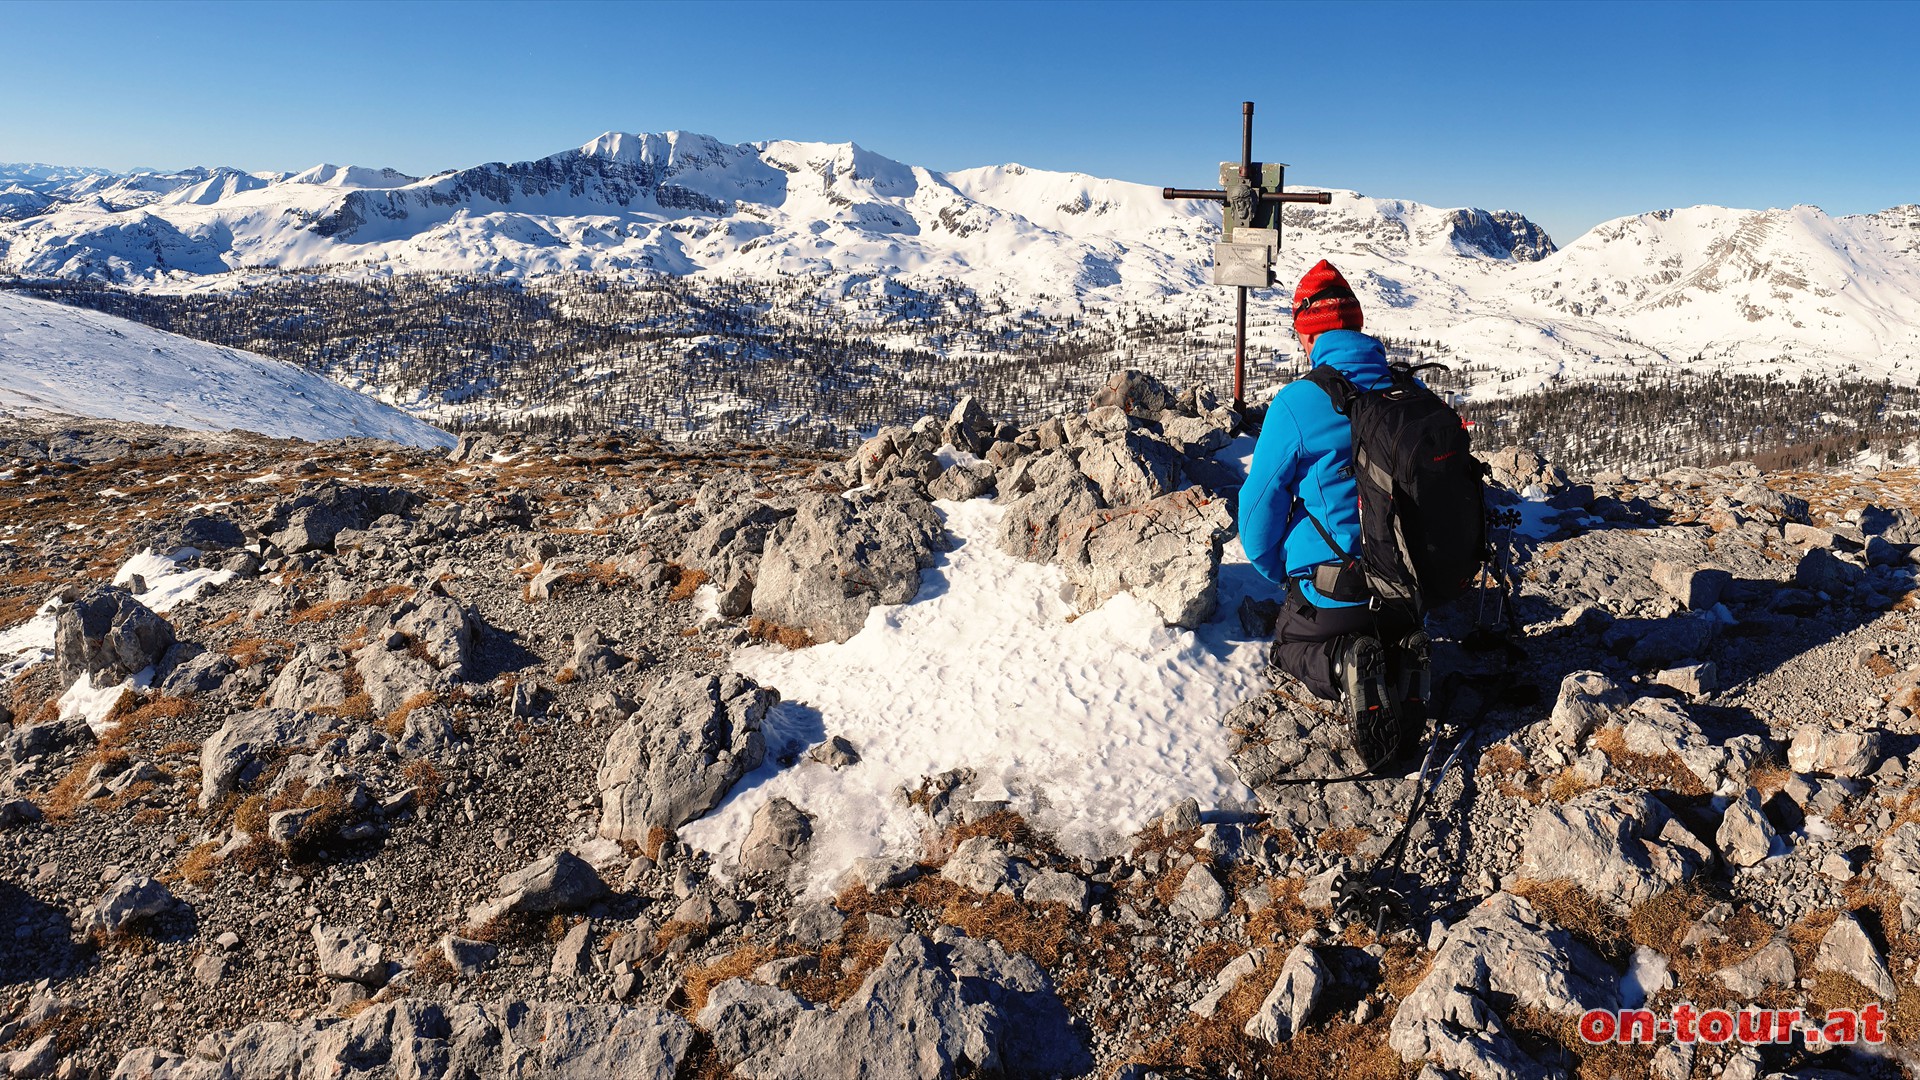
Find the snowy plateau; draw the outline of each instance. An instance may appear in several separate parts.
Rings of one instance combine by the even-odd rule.
[[[118,175],[38,166],[0,166],[0,273],[28,282],[106,282],[156,294],[240,290],[291,271],[360,279],[423,272],[499,276],[531,283],[557,274],[818,280],[852,312],[879,290],[953,284],[1001,297],[1037,318],[1095,320],[1119,310],[1218,326],[1232,305],[1208,280],[1221,214],[1216,204],[1165,201],[1154,187],[1010,164],[942,173],[892,160],[855,145],[770,141],[730,145],[697,133],[609,134],[535,162],[485,164],[418,179],[392,170],[321,165],[296,173],[252,173],[226,168]],[[1702,205],[1610,220],[1561,248],[1518,212],[1452,209],[1335,190],[1332,205],[1289,207],[1275,289],[1254,293],[1255,378],[1272,381],[1290,346],[1278,317],[1289,284],[1318,258],[1331,258],[1356,285],[1375,333],[1434,346],[1475,365],[1473,393],[1503,396],[1679,363],[1706,370],[1917,381],[1920,349],[1920,205],[1836,218],[1811,205],[1753,211]],[[922,331],[910,344],[939,353],[956,347]]]
[[[201,431],[247,430],[276,437],[315,440],[361,436],[420,446],[452,446],[452,436],[395,408],[285,362],[200,342],[124,320],[0,291],[0,422],[16,415],[49,413],[158,424]]]

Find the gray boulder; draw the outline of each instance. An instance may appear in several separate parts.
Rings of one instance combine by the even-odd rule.
[[[275,503],[257,529],[269,538],[273,546],[290,554],[333,549],[337,535],[346,530],[363,530],[387,514],[405,516],[425,499],[417,493],[391,487],[350,485],[331,479],[303,487],[300,495]]]
[[[382,946],[374,942],[362,931],[355,928],[328,926],[316,922],[311,931],[318,957],[320,973],[329,978],[377,987],[386,982],[386,968]]]
[[[775,874],[784,872],[803,857],[812,837],[812,820],[804,811],[785,798],[776,797],[767,801],[754,813],[747,835],[742,843],[740,861],[742,868],[750,873]]]
[[[571,852],[562,851],[536,861],[499,879],[495,899],[469,909],[469,925],[480,926],[504,914],[545,914],[580,910],[607,896],[610,890],[590,865]]]
[[[1756,998],[1771,988],[1791,986],[1796,978],[1795,960],[1791,948],[1783,941],[1775,938],[1751,955],[1736,963],[1714,972],[1716,979],[1732,993],[1748,1000]]]
[[[1104,386],[1093,395],[1089,402],[1089,411],[1112,405],[1130,415],[1155,417],[1175,402],[1175,397],[1159,379],[1148,373],[1133,369],[1125,369],[1115,372]]]
[[[608,741],[596,778],[601,804],[600,834],[613,839],[645,843],[652,828],[672,829],[712,809],[744,774],[759,765],[766,754],[761,726],[769,708],[778,701],[778,693],[739,675],[705,676],[682,674],[664,680]]]
[[[1061,546],[1061,531],[1064,523],[1080,519],[1107,505],[1090,479],[1074,469],[1061,472],[1058,478],[1042,486],[1037,486],[1011,500],[1001,524],[1000,546],[1007,552],[1025,560],[1044,563],[1053,561]],[[1005,482],[1001,486],[1001,497],[1006,498],[1012,489]],[[1056,460],[1071,461],[1061,453]]]
[[[1653,565],[1652,576],[1655,583],[1672,598],[1689,610],[1700,611],[1708,610],[1717,604],[1726,586],[1731,583],[1732,574],[1718,568],[1696,567],[1656,560]]]
[[[1590,1008],[1611,1009],[1619,1007],[1618,983],[1611,965],[1563,929],[1556,928],[1539,917],[1527,902],[1503,891],[1487,898],[1442,937],[1427,973],[1401,1003],[1390,1024],[1389,1044],[1407,1062],[1434,1060],[1443,1068],[1486,1080],[1532,1080],[1560,1074],[1558,1070],[1529,1056],[1506,1029],[1499,1011],[1516,1006],[1534,1007],[1558,1016],[1576,1018]]]
[[[399,620],[396,629],[419,643],[429,661],[437,668],[448,671],[457,676],[465,670],[472,648],[475,627],[467,612],[457,601],[445,595],[427,594],[418,599],[417,606]]]
[[[348,697],[347,681],[337,672],[348,665],[347,657],[337,648],[328,643],[310,642],[299,647],[269,689],[267,706],[277,709],[296,710],[339,705]]]
[[[703,520],[688,541],[681,561],[708,574],[721,594],[720,614],[736,618],[750,611],[760,561],[772,529],[793,514],[791,509],[752,497],[750,481],[728,475],[705,484],[696,497],[694,509]]]
[[[449,672],[442,672],[426,661],[415,657],[404,648],[389,649],[377,641],[361,650],[356,666],[364,690],[376,715],[387,715],[423,693],[445,690],[451,686],[453,675]]]
[[[1118,507],[1144,504],[1173,491],[1179,486],[1182,474],[1177,453],[1164,443],[1142,434],[1132,432],[1113,438],[1096,441],[1082,452],[1078,461],[1079,468],[1098,488],[1104,502],[1109,506]]]
[[[995,488],[996,469],[988,462],[970,462],[949,467],[927,485],[929,494],[933,499],[956,501],[963,501],[992,493]]]
[[[1288,953],[1277,981],[1245,1025],[1245,1034],[1274,1045],[1286,1042],[1301,1031],[1331,980],[1327,969],[1314,950],[1303,943],[1296,946]]]
[[[1758,734],[1749,734],[1718,741],[1704,734],[1683,706],[1666,698],[1642,698],[1615,718],[1622,723],[1625,747],[1634,753],[1657,756],[1670,754],[1678,758],[1709,792],[1729,796],[1744,787],[1745,777],[1767,749],[1766,740]]]
[[[1852,979],[1884,1001],[1892,1001],[1896,996],[1897,988],[1880,949],[1871,939],[1852,912],[1841,912],[1823,938],[1814,960],[1815,970],[1840,974]]]
[[[1866,776],[1881,759],[1881,735],[1876,730],[1833,731],[1810,726],[1801,726],[1794,730],[1787,754],[1789,767],[1799,773],[1821,773],[1840,777],[1855,778]]]
[[[1751,867],[1769,856],[1776,834],[1775,830],[1764,814],[1756,790],[1749,788],[1727,806],[1716,834],[1716,843],[1724,859],[1734,867]]]
[[[778,1075],[779,1060],[797,1018],[811,1007],[796,994],[736,977],[721,983],[710,991],[706,1004],[695,1017],[695,1023],[710,1034],[718,1060],[731,1064],[730,1074],[741,1078]]]
[[[94,686],[112,686],[147,668],[154,666],[175,642],[173,627],[123,588],[103,584],[92,589],[57,612],[54,646],[55,674],[62,688],[70,687],[84,675],[91,676]]]
[[[1203,863],[1195,863],[1187,872],[1169,908],[1173,915],[1196,922],[1201,922],[1219,918],[1226,913],[1231,903],[1231,897],[1224,886],[1210,868]]]
[[[345,725],[340,718],[311,712],[282,709],[261,709],[233,715],[203,744],[201,756],[201,791],[198,802],[202,810],[210,809],[224,800],[262,756],[285,748],[311,746],[323,735],[339,730]]]
[[[140,922],[167,913],[179,902],[163,883],[145,875],[128,873],[120,876],[87,914],[86,927],[110,934],[121,934],[137,927]]]
[[[1214,615],[1218,606],[1218,577],[1223,544],[1234,528],[1224,500],[1209,498],[1196,489],[1186,489],[1127,510],[1098,511],[1062,525],[1058,558],[1076,587],[1076,604],[1089,610],[1121,592],[1130,592],[1154,606],[1167,624],[1196,629]]]
[[[938,942],[910,933],[899,936],[857,992],[840,1008],[795,1007],[795,997],[736,989],[711,997],[701,1021],[712,1020],[716,1046],[725,1045],[749,1056],[732,1065],[735,1075],[758,1080],[812,1080],[819,1077],[884,1077],[905,1080],[943,1080],[971,1075],[1066,1076],[1087,1073],[1094,1064],[1041,967],[1025,957],[1008,953],[997,945],[949,932]]]
[[[1795,569],[1794,582],[1803,588],[1836,596],[1843,594],[1865,576],[1863,569],[1836,556],[1826,549],[1812,548],[1802,555]]]
[[[1576,671],[1564,677],[1549,720],[1549,726],[1555,745],[1567,750],[1577,750],[1597,727],[1604,725],[1625,702],[1625,696],[1620,687],[1604,674],[1596,671]]]
[[[934,564],[934,553],[951,547],[942,520],[931,504],[901,486],[878,492],[860,492],[845,496],[819,493],[804,501],[793,518],[769,538],[753,593],[753,614],[780,625],[805,629],[816,639],[843,642],[859,631],[872,606],[909,603],[920,588],[920,573]]]
[[[1620,914],[1693,876],[1710,861],[1713,853],[1656,799],[1645,793],[1604,789],[1581,794],[1563,804],[1545,803],[1536,808],[1524,841],[1520,866],[1521,875],[1551,880],[1570,880]]]
[[[977,836],[963,841],[941,869],[942,878],[977,893],[990,893],[1008,888],[1018,876],[1015,861],[1004,845],[991,837]]]

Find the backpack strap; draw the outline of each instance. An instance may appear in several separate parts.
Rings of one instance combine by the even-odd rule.
[[[1344,416],[1348,414],[1352,401],[1360,395],[1361,391],[1349,378],[1329,365],[1321,364],[1313,367],[1305,377],[1307,381],[1311,382],[1328,394],[1336,413]]]

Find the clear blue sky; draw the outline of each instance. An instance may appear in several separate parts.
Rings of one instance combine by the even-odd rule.
[[[528,160],[582,143],[603,131],[695,130],[726,139],[852,140],[891,157],[941,170],[1010,161],[1150,183],[1211,186],[1218,161],[1238,155],[1239,101],[1256,100],[1256,157],[1292,162],[1291,180],[1431,203],[1522,210],[1565,242],[1607,217],[1705,202],[1751,207],[1812,203],[1842,214],[1920,200],[1919,4],[1762,4],[921,3],[637,4],[595,3],[32,3],[0,1],[0,159],[124,168],[227,164],[249,169],[297,169],[325,160],[425,173],[493,160]]]

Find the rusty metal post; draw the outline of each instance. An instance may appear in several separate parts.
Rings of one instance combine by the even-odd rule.
[[[1268,250],[1261,275],[1271,287],[1272,257],[1278,253],[1279,206],[1273,204],[1298,203],[1330,204],[1330,192],[1299,193],[1284,192],[1284,166],[1274,162],[1257,168],[1252,158],[1252,131],[1253,101],[1242,102],[1242,154],[1236,171],[1230,161],[1221,163],[1222,190],[1162,188],[1163,199],[1196,199],[1223,204],[1223,233],[1230,239],[1235,228],[1273,230],[1273,237],[1265,242]],[[1238,411],[1245,412],[1245,371],[1248,299],[1249,286],[1221,280],[1221,251],[1235,246],[1230,242],[1216,246],[1215,284],[1233,284],[1236,290],[1234,350],[1233,406]],[[1233,197],[1237,191],[1246,221],[1236,219]]]

